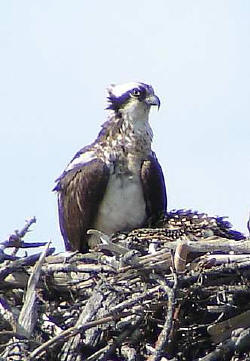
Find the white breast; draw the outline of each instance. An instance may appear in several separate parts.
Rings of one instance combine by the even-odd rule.
[[[110,178],[104,197],[98,211],[98,216],[94,228],[110,235],[113,233],[120,231],[128,231],[134,228],[139,227],[146,221],[146,208],[141,181],[139,175],[135,174],[131,176],[125,174],[121,175],[113,174]]]

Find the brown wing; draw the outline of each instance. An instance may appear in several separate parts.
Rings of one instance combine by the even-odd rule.
[[[141,170],[141,178],[143,186],[143,190],[146,203],[146,209],[147,215],[151,222],[155,222],[161,213],[166,213],[167,205],[167,199],[165,183],[163,173],[160,165],[154,153],[148,157],[148,159],[143,162]]]
[[[60,178],[55,190],[58,190],[58,205],[60,229],[64,239],[66,250],[78,250],[82,252],[86,251],[88,248],[87,240],[88,236],[86,233],[88,229],[92,227],[100,203],[103,197],[109,178],[109,170],[107,166],[102,160],[95,159],[77,169],[68,172]]]

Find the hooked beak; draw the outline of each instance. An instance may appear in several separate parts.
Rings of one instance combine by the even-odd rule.
[[[159,111],[160,106],[160,99],[155,95],[151,95],[147,97],[146,96],[145,102],[147,105],[152,106],[157,106]]]

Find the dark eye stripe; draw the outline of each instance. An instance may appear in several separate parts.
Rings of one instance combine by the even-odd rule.
[[[122,107],[130,98],[131,100],[131,94],[135,97],[140,101],[142,101],[145,99],[146,95],[146,90],[144,86],[140,86],[137,88],[135,88],[126,92],[119,97],[115,97],[115,96],[111,94],[108,98],[109,103],[110,103],[107,109],[111,109],[117,111],[118,111],[120,107]],[[138,95],[134,95],[133,92],[134,91],[138,91],[139,93]]]
[[[131,91],[132,95],[133,95],[137,97],[138,97],[142,94],[141,93],[140,89],[136,88],[135,88]]]
[[[138,90],[140,91],[140,95],[138,97],[139,100],[142,101],[146,98],[146,91],[145,87],[141,86],[140,86]]]

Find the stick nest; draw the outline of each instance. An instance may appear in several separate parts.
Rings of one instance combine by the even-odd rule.
[[[56,254],[49,244],[25,242],[24,237],[36,218],[29,220],[21,231],[17,231],[4,242],[0,243],[0,360],[61,360],[65,361],[124,360],[148,361],[165,360],[246,360],[250,355],[250,239],[231,229],[230,224],[220,217],[210,217],[205,214],[183,210],[170,212],[167,218],[161,219],[156,228],[137,229],[127,234],[118,234],[110,238],[98,232],[94,232],[100,243],[99,247],[85,254],[74,252]],[[43,246],[43,252],[19,257],[20,249]]]

